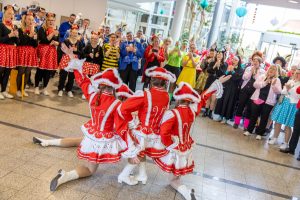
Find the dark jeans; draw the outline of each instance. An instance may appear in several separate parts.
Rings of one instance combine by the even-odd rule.
[[[251,101],[250,99],[253,93],[254,92],[246,91],[248,90],[243,90],[240,92],[238,106],[236,113],[236,116],[242,117],[243,116],[248,119],[250,118],[251,114]],[[244,109],[246,108],[246,110]],[[244,116],[243,114],[244,112]],[[245,110],[245,113],[244,111]]]
[[[64,89],[64,86],[66,91],[67,92],[72,91],[72,90],[74,83],[75,75],[74,77],[74,72],[68,72],[62,69],[61,71],[60,69],[58,89],[59,91]],[[68,77],[68,80],[66,86],[65,83],[65,82]]]
[[[39,82],[42,81],[43,81],[43,87],[46,88],[49,82],[51,74],[53,70],[48,70],[37,68],[37,70],[35,76],[35,87],[39,87]]]
[[[300,109],[298,109],[298,110],[295,117],[293,133],[292,132],[292,136],[289,142],[289,146],[290,152],[294,152],[297,146],[299,140],[300,132]]]
[[[133,64],[128,64],[125,70],[120,71],[120,76],[123,82],[128,85],[130,89],[134,92],[135,92],[137,79],[138,74],[137,71],[133,70],[132,65]]]
[[[6,89],[8,82],[10,76],[11,68],[8,68],[0,67],[0,80],[1,88],[1,92],[5,92],[6,90]]]
[[[265,103],[258,105],[252,102],[251,107],[251,114],[250,123],[247,129],[248,132],[252,133],[255,127],[258,117],[260,117],[260,122],[258,126],[255,131],[257,135],[261,135],[262,136],[265,132],[266,127],[268,122],[269,116],[274,106],[266,104]]]
[[[17,90],[21,91],[22,89],[21,89],[22,85],[22,78],[23,74],[25,74],[24,83],[24,88],[22,88],[25,89],[25,86],[28,81],[29,77],[30,77],[30,73],[32,68],[28,67],[18,67],[17,83]]]

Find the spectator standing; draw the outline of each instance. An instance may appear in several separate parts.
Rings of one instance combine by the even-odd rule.
[[[109,37],[109,43],[106,43],[103,45],[104,57],[102,66],[101,71],[103,71],[109,68],[118,68],[118,66],[120,55],[120,49],[118,45],[117,47],[117,37],[115,33],[111,33]]]
[[[46,12],[45,8],[40,7],[38,10],[38,11],[35,17],[36,28],[39,29],[43,24],[45,20]]]
[[[121,43],[120,50],[120,59],[119,68],[120,76],[124,83],[127,84],[132,91],[135,91],[136,87],[136,83],[138,74],[137,72],[139,67],[139,61],[143,56],[144,50],[141,44],[135,40],[134,40],[132,32],[127,32],[126,36],[127,40],[127,41]]]
[[[215,114],[220,115],[220,117],[221,123],[225,124],[229,120],[233,118],[234,110],[238,96],[238,95],[240,88],[240,83],[242,79],[243,71],[241,67],[241,58],[238,56],[234,56],[231,61],[232,64],[228,66],[225,72],[225,76],[231,75],[231,78],[223,84],[223,88],[224,92],[221,98],[217,100],[217,102],[215,110]]]
[[[196,49],[197,51],[196,45],[193,43],[190,44],[189,53],[182,58],[182,63],[183,69],[180,74],[177,80],[176,84],[178,85],[182,82],[185,82],[191,85],[192,88],[195,88],[196,76],[196,69],[200,64],[200,56],[196,54]]]
[[[17,63],[17,50],[16,45],[18,42],[19,33],[15,26],[14,27],[12,19],[14,18],[14,8],[10,5],[4,7],[4,13],[3,20],[0,24],[0,77],[1,91],[0,95],[0,99],[10,98],[14,97],[6,91],[8,82],[10,75],[11,69],[16,67]]]
[[[68,20],[68,21],[62,23],[59,28],[59,33],[60,37],[59,38],[59,42],[63,42],[65,38],[65,36],[68,30],[70,30],[75,21],[76,17],[76,15],[75,14],[71,14]]]
[[[253,131],[257,122],[258,118],[260,117],[259,123],[255,131],[256,135],[257,133],[256,139],[261,140],[266,128],[268,122],[269,116],[273,108],[277,101],[277,95],[281,93],[282,88],[280,80],[278,77],[278,70],[276,65],[271,65],[268,69],[267,73],[262,75],[255,80],[254,85],[255,91],[251,98],[252,102],[251,103],[251,116],[249,125],[246,132],[243,134],[248,137]]]
[[[159,38],[155,35],[154,34],[151,38],[151,45],[148,46],[145,51],[144,55],[146,62],[145,61],[144,71],[153,67],[160,67],[162,62],[166,61],[165,60],[165,52],[164,48],[160,47],[160,42]],[[144,74],[143,81],[144,81],[144,85],[143,88],[148,88],[151,78]]]

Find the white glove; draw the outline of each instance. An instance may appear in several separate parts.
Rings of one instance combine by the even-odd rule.
[[[170,151],[171,150],[172,150],[178,146],[179,144],[179,138],[177,137],[172,137],[173,144],[167,147],[166,150]]]
[[[68,64],[68,65],[64,70],[69,72],[73,72],[74,70],[78,70],[82,75],[82,68],[83,64],[85,61],[85,59],[81,59],[74,58],[73,60],[72,58]]]

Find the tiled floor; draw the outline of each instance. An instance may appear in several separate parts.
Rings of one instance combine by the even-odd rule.
[[[147,164],[149,180],[147,185],[128,186],[117,183],[117,176],[124,166],[125,160],[115,165],[102,165],[93,177],[75,181],[60,187],[57,192],[51,193],[49,189],[49,183],[51,179],[57,172],[61,168],[68,170],[72,169],[81,161],[77,160],[75,148],[61,148],[51,147],[45,148],[32,144],[32,136],[49,137],[63,137],[80,136],[80,125],[88,120],[89,113],[86,101],[80,99],[79,93],[73,100],[65,96],[61,98],[57,97],[53,87],[53,92],[50,97],[40,96],[35,96],[30,91],[30,97],[23,100],[17,99],[0,101],[0,199],[35,199],[39,200],[46,199],[52,200],[56,199],[113,200],[117,199],[132,200],[179,200],[183,198],[169,186],[167,180],[167,175],[159,170],[150,160]],[[277,147],[269,147],[265,140],[257,142],[254,137],[244,137],[241,130],[236,130],[228,125],[222,125],[217,122],[198,117],[193,129],[193,137],[196,142],[194,153],[196,165],[194,174],[183,177],[183,182],[190,187],[194,188],[198,199],[221,200],[255,200],[291,199],[293,197],[300,197],[300,162],[290,155],[286,155],[279,152]]]

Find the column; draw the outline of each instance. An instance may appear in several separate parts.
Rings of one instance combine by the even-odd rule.
[[[213,19],[211,27],[208,38],[207,45],[208,49],[214,42],[216,42],[218,36],[219,30],[223,15],[225,3],[225,0],[217,0],[217,4],[216,2],[213,18]]]
[[[179,40],[181,32],[181,30],[184,18],[185,11],[187,3],[187,0],[176,0],[176,3],[174,16],[171,30],[170,35],[172,38],[174,42]]]

